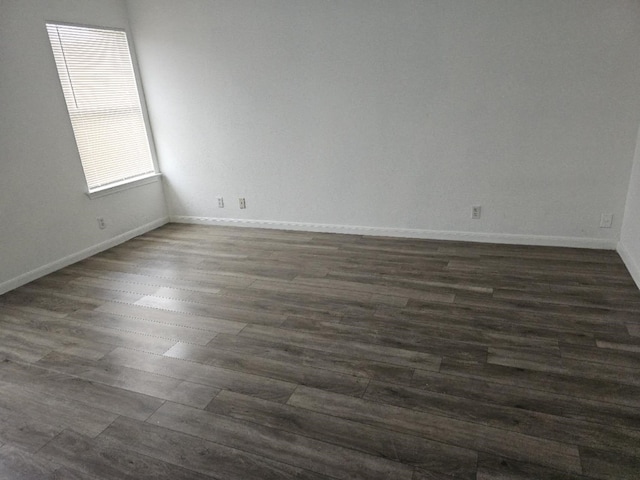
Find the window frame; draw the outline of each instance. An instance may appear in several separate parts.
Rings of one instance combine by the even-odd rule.
[[[92,199],[110,195],[122,191],[160,181],[162,174],[159,167],[153,132],[151,128],[146,99],[139,69],[137,57],[131,34],[127,28],[95,25],[54,20],[45,20],[45,32],[51,55],[52,64],[60,88],[59,91],[73,135],[79,162],[85,181],[86,190],[85,194]],[[154,172],[129,179],[117,181],[90,189],[75,135],[67,102],[62,86],[60,76],[47,29],[47,25],[77,27],[90,29],[115,31],[124,33],[132,66],[141,111]]]

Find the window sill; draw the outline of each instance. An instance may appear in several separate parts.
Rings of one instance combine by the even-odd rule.
[[[86,193],[87,196],[92,199],[110,195],[122,191],[148,184],[158,182],[162,174],[160,173],[155,173],[121,182],[98,188]]]

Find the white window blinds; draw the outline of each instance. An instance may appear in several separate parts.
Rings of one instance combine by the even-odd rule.
[[[151,154],[126,35],[125,31],[47,23],[47,29],[85,175],[90,192],[99,188],[156,173]]]

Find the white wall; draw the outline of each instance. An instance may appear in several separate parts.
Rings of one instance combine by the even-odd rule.
[[[625,262],[637,285],[640,287],[640,130],[639,132],[632,172],[630,180],[624,219],[618,251]]]
[[[539,242],[613,246],[618,239],[640,114],[640,3],[632,0],[470,0],[464,1],[286,0],[96,0],[0,0],[0,292],[164,221],[166,215],[161,184],[152,184],[94,200],[84,196],[85,184],[43,22],[55,20],[126,28],[131,20],[173,215],[411,229],[410,233],[460,232],[519,235],[514,242],[538,238]],[[638,154],[620,246],[636,266],[640,262]],[[598,229],[600,212],[615,213],[614,229]],[[483,219],[470,221],[469,206],[482,204]],[[227,198],[225,210],[214,207],[217,193]],[[247,196],[248,210],[237,209],[237,196]],[[106,217],[107,230],[97,229],[96,216]]]
[[[167,176],[167,194],[171,215],[245,219],[427,230],[426,235],[442,232],[485,232],[489,240],[615,247],[619,235],[640,112],[640,2],[629,0],[408,0],[396,1],[376,0],[130,0],[128,6],[162,167]],[[600,213],[614,213],[613,229],[599,229]],[[482,220],[471,221],[469,208],[475,203],[483,206]],[[214,198],[224,194],[228,208],[218,209]],[[238,210],[237,197],[247,197],[247,210]]]
[[[85,195],[86,185],[45,27],[45,19],[127,28],[126,5],[120,0],[3,0],[0,4],[0,293],[96,251],[121,241],[128,236],[162,222],[166,215],[161,182],[143,186],[120,193],[92,200]],[[99,231],[96,220],[100,216],[106,218],[107,228]]]

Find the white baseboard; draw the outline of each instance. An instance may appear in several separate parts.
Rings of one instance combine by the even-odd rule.
[[[171,216],[170,221],[176,223],[247,227],[318,232],[414,238],[438,240],[467,241],[472,242],[565,247],[616,250],[617,240],[590,238],[534,235],[504,234],[431,230],[373,227],[341,225],[258,220],[187,216]]]
[[[617,251],[635,282],[640,289],[640,267],[636,261],[622,242],[618,242]]]
[[[82,250],[30,271],[0,284],[0,295],[30,282],[48,274],[72,264],[120,244],[126,241],[155,229],[169,222],[169,218],[165,217],[129,231],[107,240],[98,244]]]

